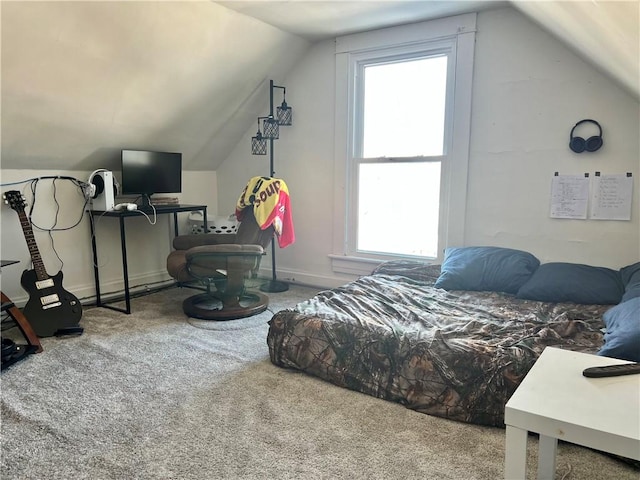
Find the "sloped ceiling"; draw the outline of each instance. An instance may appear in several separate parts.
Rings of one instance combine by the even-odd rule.
[[[88,170],[102,167],[119,170],[119,150],[123,148],[155,149],[182,152],[187,170],[215,170],[248,128],[256,112],[264,108],[267,81],[288,71],[310,45],[307,40],[211,2],[3,2],[1,6],[2,24],[2,168]]]
[[[561,40],[594,65],[604,71],[640,100],[640,0],[579,0],[573,1],[513,0],[508,2],[487,0],[473,1],[444,1],[430,0],[337,2],[333,1],[305,1],[231,0],[218,3],[312,41],[397,24],[414,22],[469,12],[512,5]]]
[[[269,0],[232,0],[215,2],[229,8],[258,19],[286,31],[313,41],[401,24],[411,23],[508,5],[507,1],[489,0],[400,0],[382,1],[366,0],[362,1],[310,0],[287,1]]]
[[[636,0],[620,2],[612,1],[552,2],[516,1],[513,5],[569,45],[586,59],[602,70],[610,75],[636,97],[640,99],[640,2]]]
[[[102,167],[118,170],[120,148],[156,149],[183,152],[185,170],[216,170],[259,116],[264,113],[269,79],[281,81],[314,41],[355,32],[502,6],[505,2],[479,1],[301,1],[51,2],[0,2],[2,37],[2,105],[1,116],[2,168],[88,170]],[[568,44],[640,98],[638,2],[549,2],[513,2],[515,6]]]

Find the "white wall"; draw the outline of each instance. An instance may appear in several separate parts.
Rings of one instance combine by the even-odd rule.
[[[287,86],[287,103],[293,107],[293,126],[280,128],[280,138],[275,141],[274,175],[287,181],[291,197],[296,242],[285,249],[276,248],[276,259],[280,278],[316,285],[338,285],[346,282],[350,277],[333,275],[327,254],[332,253],[333,194],[334,161],[333,157],[335,73],[334,41],[326,41],[314,45],[286,79],[273,79],[277,84]],[[251,176],[269,174],[269,156],[253,156],[250,152],[250,137],[256,133],[253,127],[218,170],[218,201],[220,213],[232,209],[242,188]],[[268,90],[266,88],[264,112],[268,113]],[[271,260],[261,262],[262,268],[270,267]],[[276,103],[281,101],[276,93]]]
[[[640,174],[639,101],[513,8],[503,8],[479,13],[473,95],[467,217],[465,221],[465,245],[495,245],[528,250],[544,261],[568,261],[617,268],[640,260],[640,233],[638,178]],[[293,126],[283,130],[275,148],[275,175],[286,180],[290,190],[297,240],[295,244],[277,252],[279,278],[324,286],[342,284],[348,276],[333,274],[328,256],[332,252],[334,99],[335,95],[334,41],[326,41],[315,45],[285,79],[276,78],[276,83],[287,86],[287,100],[294,110]],[[551,177],[556,170],[564,175],[597,171],[604,173],[632,172],[635,180],[633,216],[631,222],[559,220],[549,218],[549,200]],[[250,137],[256,132],[253,127],[218,170],[219,192],[218,202],[222,212],[232,209],[240,190],[250,176],[268,174],[268,158],[250,155]],[[569,133],[573,125],[582,118],[596,118],[604,127],[604,146],[599,152],[578,155],[568,149]],[[265,89],[265,113],[268,108],[268,93]]]
[[[473,97],[472,131],[465,243],[472,244],[512,246],[530,251],[544,261],[569,261],[616,268],[640,260],[640,217],[638,179],[640,175],[639,104],[630,94],[515,10],[502,9],[479,15]],[[600,171],[604,174],[632,172],[634,176],[635,198],[631,222],[549,219],[549,199],[551,178],[556,170],[561,174],[580,174]],[[583,118],[596,119],[603,127],[604,146],[598,152],[577,154],[568,149],[570,129]]]
[[[33,227],[34,237],[47,272],[53,277],[61,268],[64,276],[63,287],[81,300],[95,296],[95,288],[89,219],[83,211],[84,198],[79,190],[72,182],[65,180],[55,180],[55,195],[60,207],[56,223],[56,204],[54,200],[54,182],[49,179],[39,180],[34,204],[29,184],[8,185],[38,177],[62,175],[86,181],[91,172],[73,171],[55,171],[9,170],[3,169],[1,173],[2,191],[15,190],[24,192],[28,204],[26,212],[35,204],[32,220],[37,226],[44,228],[67,228],[79,223],[75,227],[52,233],[53,245],[48,233]],[[126,219],[127,248],[130,286],[146,285],[170,279],[166,271],[166,258],[170,251],[174,233],[172,215],[158,215],[156,224],[152,225],[143,217]],[[18,215],[8,206],[3,204],[1,209],[0,224],[1,259],[19,260],[20,264],[2,268],[1,283],[2,291],[17,304],[22,305],[27,299],[27,295],[20,285],[20,277],[24,269],[30,269],[31,258],[20,224]],[[123,291],[123,279],[118,218],[95,217],[96,235],[102,294]],[[216,172],[183,171],[183,193],[177,195],[182,203],[189,204],[207,205],[208,213],[215,214],[217,209]],[[180,213],[179,218],[180,233],[186,233],[189,228],[187,213]],[[64,263],[60,263],[56,256],[56,251]],[[114,173],[119,179],[119,172]]]

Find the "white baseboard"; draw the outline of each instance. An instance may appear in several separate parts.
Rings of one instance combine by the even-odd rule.
[[[292,284],[322,288],[336,288],[358,278],[357,275],[346,276],[342,277],[318,275],[289,269],[278,269],[278,279]],[[137,294],[157,288],[169,286],[175,283],[174,279],[169,276],[165,270],[154,271],[143,274],[129,275],[130,295]],[[63,283],[63,288],[78,298],[83,305],[91,304],[96,302],[96,296],[95,283],[71,286]],[[124,283],[122,278],[100,282],[101,301],[108,301],[115,298],[124,296]],[[11,299],[16,305],[22,309],[29,299],[25,291],[23,295]],[[270,279],[272,275],[271,268],[260,268],[259,273],[260,278]]]
[[[318,275],[289,269],[284,269],[278,268],[277,275],[277,279],[289,283],[322,288],[335,288],[343,285],[358,278],[358,275],[353,275],[342,277]],[[265,268],[261,267],[259,271],[260,277],[268,278],[272,278],[272,270],[269,268]]]
[[[175,283],[175,280],[169,276],[165,269],[160,271],[148,272],[144,274],[129,275],[129,290],[132,295],[163,286],[167,286]],[[105,282],[101,281],[100,288],[101,300],[107,300],[124,295],[124,279],[115,279]],[[90,303],[96,301],[96,296],[95,285],[92,284],[76,290],[74,294],[81,299],[81,303]]]
[[[176,281],[169,276],[165,270],[155,271],[144,274],[136,275],[129,275],[130,294],[136,294],[156,288],[172,285]],[[95,283],[72,286],[66,285],[63,280],[62,287],[80,300],[81,304],[90,304],[96,302],[96,294]],[[124,279],[116,279],[100,283],[101,296],[101,300],[105,301],[115,298],[124,296]],[[21,308],[26,304],[29,298],[25,291],[24,294],[16,297],[12,297],[12,302],[17,306]]]

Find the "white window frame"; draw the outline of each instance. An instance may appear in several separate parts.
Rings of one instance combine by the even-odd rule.
[[[386,57],[411,58],[416,54],[428,55],[446,52],[449,58],[447,88],[444,155],[425,159],[441,161],[441,179],[439,235],[440,255],[432,261],[441,261],[442,250],[448,246],[464,245],[464,235],[470,130],[472,80],[476,14],[467,14],[443,19],[341,37],[336,40],[336,96],[334,154],[335,164],[334,227],[332,263],[334,272],[360,275],[369,273],[373,265],[398,256],[356,252],[357,186],[357,172],[359,163],[354,155],[360,151],[361,132],[355,130],[362,124],[356,118],[362,98],[356,98],[358,75],[364,65]]]

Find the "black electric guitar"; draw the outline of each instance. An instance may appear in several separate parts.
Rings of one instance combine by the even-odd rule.
[[[29,300],[22,311],[38,337],[45,337],[75,334],[81,334],[84,330],[78,325],[82,315],[82,307],[78,299],[62,287],[62,270],[52,277],[47,274],[36,243],[31,224],[24,210],[26,203],[20,191],[11,190],[3,195],[6,203],[17,212],[30,254],[34,269],[24,271],[21,278],[21,285],[29,293]]]

